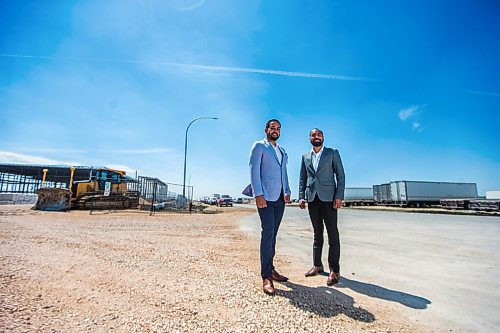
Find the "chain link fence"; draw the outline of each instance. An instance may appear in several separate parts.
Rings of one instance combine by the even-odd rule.
[[[183,190],[183,185],[171,183],[166,183],[157,178],[144,176],[139,176],[137,182],[129,183],[129,190],[140,192],[139,205],[140,210],[148,210],[152,213],[164,210],[189,210],[192,204],[193,186],[185,186],[185,195],[182,194]]]

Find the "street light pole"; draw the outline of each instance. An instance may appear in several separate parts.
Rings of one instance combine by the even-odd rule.
[[[183,198],[186,198],[185,192],[186,182],[186,172],[187,152],[188,132],[188,131],[191,125],[196,121],[202,119],[209,119],[216,120],[219,118],[215,117],[200,117],[193,119],[189,124],[186,129],[185,136],[185,140],[184,159],[184,167],[183,186]]]

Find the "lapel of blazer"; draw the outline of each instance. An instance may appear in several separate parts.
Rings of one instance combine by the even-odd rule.
[[[271,150],[271,151],[279,165],[281,165],[281,161],[280,161],[272,144],[266,139],[264,139],[265,144],[267,145],[267,149]],[[279,147],[278,147],[282,153],[282,160],[284,159],[284,155],[283,150]]]
[[[283,164],[287,161],[285,161],[286,154],[284,148],[283,148],[279,146],[278,147],[278,148],[280,151],[282,155],[281,163],[279,164]]]
[[[308,168],[310,172],[314,175],[316,172],[315,173],[314,168],[312,162],[312,155],[311,151],[310,151],[305,154],[306,159],[305,160],[306,168]]]

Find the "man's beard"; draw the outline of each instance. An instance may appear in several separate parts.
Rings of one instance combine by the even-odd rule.
[[[279,138],[280,137],[279,134],[275,133],[268,133],[267,136],[268,139],[273,141],[277,141]]]
[[[318,147],[322,146],[323,142],[323,140],[312,140],[311,143],[314,147]]]

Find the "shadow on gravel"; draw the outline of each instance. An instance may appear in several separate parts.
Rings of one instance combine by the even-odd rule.
[[[387,289],[376,285],[370,284],[348,279],[342,276],[340,284],[336,285],[336,288],[348,288],[354,291],[371,297],[378,298],[390,301],[397,302],[405,306],[410,307],[414,309],[426,309],[427,305],[431,304],[431,301],[425,298],[413,295],[398,291]]]
[[[303,310],[325,317],[333,317],[340,314],[344,314],[347,316],[356,320],[369,323],[375,321],[375,316],[370,312],[359,307],[355,307],[353,298],[333,288],[327,287],[309,287],[289,282],[284,282],[281,284],[291,289],[291,290],[276,289],[276,296],[288,298],[291,304]]]

